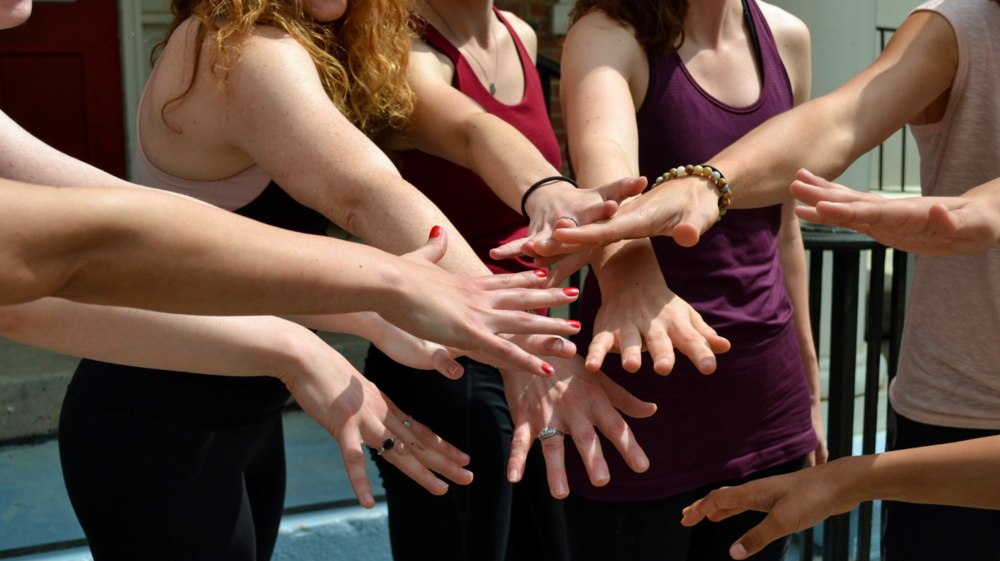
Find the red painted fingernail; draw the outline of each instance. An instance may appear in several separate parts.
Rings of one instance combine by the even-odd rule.
[[[575,288],[566,288],[562,291],[568,296],[577,296],[579,293],[579,289]]]
[[[581,323],[579,321],[573,320],[569,320],[568,323],[574,328],[578,329],[581,327]]]
[[[543,372],[547,374],[552,374],[554,371],[554,367],[546,363],[543,363],[542,368]]]
[[[439,226],[434,226],[431,231],[430,236],[430,238],[437,238],[441,236],[443,229]]]
[[[532,272],[540,278],[546,278],[548,273],[544,270],[536,270]]]

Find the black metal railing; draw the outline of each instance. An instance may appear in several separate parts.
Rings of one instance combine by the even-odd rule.
[[[827,436],[830,460],[852,455],[855,412],[855,394],[860,275],[863,251],[871,253],[863,339],[867,344],[862,422],[862,454],[873,454],[876,449],[881,352],[883,341],[888,339],[888,373],[890,381],[894,378],[903,326],[908,260],[905,252],[893,249],[888,330],[884,333],[886,247],[866,236],[850,230],[808,224],[803,226],[804,245],[809,254],[809,300],[811,327],[818,357],[821,332],[830,329],[830,349]],[[823,561],[846,561],[851,558],[850,527],[852,514],[848,513],[831,518],[824,523]],[[867,561],[871,558],[872,502],[859,505],[858,517],[856,561]],[[832,253],[831,313],[828,319],[821,314],[824,270],[824,255],[827,251]],[[811,529],[803,532],[801,560],[814,560],[814,537]]]
[[[888,340],[888,373],[890,382],[895,375],[903,326],[908,260],[906,252],[892,250],[892,277],[889,295],[889,314],[888,329],[884,331],[885,289],[887,248],[865,235],[849,230],[806,224],[803,228],[804,245],[809,254],[809,300],[811,327],[818,357],[821,334],[829,329],[830,343],[829,396],[826,435],[831,460],[851,455],[853,451],[858,316],[861,296],[866,296],[864,340],[867,344],[863,405],[862,454],[875,453],[878,421],[881,351],[884,341]],[[851,517],[850,513],[834,517],[824,523],[822,557],[823,561],[847,561],[852,558],[850,541]],[[870,561],[873,505],[869,502],[858,506],[857,548],[853,560]],[[558,62],[540,55],[537,64],[547,104],[551,94],[551,81],[561,76]],[[832,253],[831,314],[825,319],[821,313],[824,271],[824,255],[827,251]],[[815,548],[813,528],[799,535],[801,561],[813,561]],[[860,295],[862,252],[871,252],[867,295]],[[879,161],[880,187],[882,183],[882,150],[880,146]],[[578,305],[571,306],[571,317],[579,318]],[[580,286],[579,272],[570,281],[573,286]],[[905,134],[904,130],[903,175],[905,181]]]
[[[900,156],[899,191],[905,191],[906,183],[907,139],[907,125],[904,124],[900,132],[900,145],[899,152]],[[888,140],[879,145],[878,150],[878,159],[877,178],[879,190],[885,190],[885,173],[884,158],[886,147]],[[880,53],[884,50],[889,40],[896,31],[896,28],[877,26],[876,30],[879,36],[880,49]]]

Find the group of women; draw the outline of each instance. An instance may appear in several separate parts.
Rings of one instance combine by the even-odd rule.
[[[563,53],[561,91],[573,179],[567,178],[534,65],[538,42],[529,24],[480,0],[172,0],[174,17],[139,107],[134,180],[219,207],[155,192],[112,189],[126,184],[57,153],[3,117],[3,178],[38,185],[106,188],[66,191],[3,181],[11,205],[3,238],[13,294],[0,309],[0,334],[84,357],[70,385],[60,420],[60,449],[67,489],[96,559],[269,559],[276,540],[286,482],[280,412],[290,395],[339,441],[358,500],[374,507],[362,449],[368,446],[385,487],[395,559],[782,559],[788,533],[869,497],[998,508],[997,486],[983,469],[1000,454],[994,438],[916,457],[886,454],[897,487],[924,464],[923,481],[961,463],[969,473],[962,483],[932,495],[858,493],[861,477],[886,464],[825,463],[818,367],[808,320],[805,259],[797,217],[852,227],[908,250],[967,257],[919,257],[899,376],[892,388],[895,450],[1000,435],[994,344],[1000,297],[994,286],[1000,221],[994,184],[1000,140],[991,30],[1000,26],[1000,6],[992,0],[933,0],[915,10],[874,65],[830,95],[808,102],[811,78],[809,30],[790,13],[756,0],[578,0]],[[887,503],[884,543],[887,559],[942,559],[963,550],[970,559],[1000,558],[988,531],[998,515],[981,509]],[[925,194],[952,198],[887,203],[825,182],[909,121],[920,145]],[[363,376],[308,329],[353,333],[373,341]],[[45,209],[61,214],[73,237],[31,224]],[[582,298],[580,322],[546,317],[546,309]],[[370,247],[321,238],[330,221],[365,240]],[[573,272],[590,264],[584,290],[556,288]],[[4,24],[24,18],[28,0],[4,8]],[[833,481],[843,494],[792,494]],[[952,540],[933,539],[945,524]]]

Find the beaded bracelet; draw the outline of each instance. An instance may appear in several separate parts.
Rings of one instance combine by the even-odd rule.
[[[687,175],[701,176],[707,179],[717,186],[720,192],[718,204],[720,213],[717,221],[721,220],[731,203],[731,199],[732,193],[727,181],[720,171],[716,168],[706,165],[689,165],[682,167],[672,168],[666,173],[658,177],[653,186],[658,186],[670,180]]]

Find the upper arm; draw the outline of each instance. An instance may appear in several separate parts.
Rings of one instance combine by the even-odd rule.
[[[533,63],[537,62],[538,41],[537,36],[533,28],[527,23],[511,12],[503,11],[503,15],[518,36]]]
[[[809,100],[811,85],[811,37],[807,26],[800,19],[780,8],[760,1],[759,4],[773,35],[781,58],[789,78],[793,93],[794,106],[797,106]]]
[[[580,153],[597,143],[620,150],[627,160],[632,175],[638,175],[638,136],[636,120],[636,109],[642,102],[638,90],[646,88],[637,85],[646,61],[645,52],[631,31],[598,10],[585,16],[575,23],[568,33],[562,57],[561,97],[565,122],[576,167],[592,163]]]

